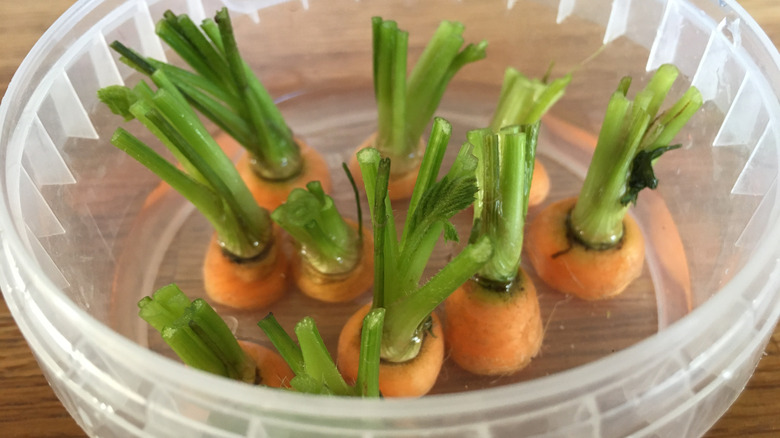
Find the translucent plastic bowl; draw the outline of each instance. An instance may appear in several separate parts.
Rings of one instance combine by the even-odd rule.
[[[12,81],[0,111],[0,157],[4,186],[0,219],[3,252],[0,285],[11,310],[57,394],[80,425],[94,436],[330,436],[334,437],[425,436],[470,437],[533,435],[568,436],[696,436],[705,432],[736,398],[751,374],[780,315],[780,193],[778,183],[780,120],[780,57],[765,35],[734,1],[699,0],[421,1],[365,1],[185,0],[111,1],[83,0],[68,11],[35,46]],[[544,121],[539,151],[554,180],[550,201],[576,195],[607,100],[621,76],[631,74],[639,88],[659,64],[674,62],[683,73],[673,95],[692,84],[700,88],[707,103],[678,138],[685,147],[658,162],[659,190],[642,194],[634,213],[649,243],[644,276],[619,298],[594,304],[568,299],[537,282],[547,331],[541,356],[519,374],[493,379],[476,378],[447,365],[432,395],[416,400],[361,400],[314,397],[239,384],[189,369],[175,361],[136,316],[135,301],[174,280],[190,295],[202,295],[199,266],[211,229],[179,196],[158,186],[158,179],[109,144],[108,138],[121,121],[96,102],[96,88],[140,80],[106,46],[116,38],[158,59],[169,55],[153,33],[154,23],[168,7],[202,19],[224,4],[231,8],[242,51],[280,105],[293,130],[326,155],[338,186],[345,187],[337,166],[376,126],[371,77],[369,18],[374,15],[395,19],[410,32],[410,58],[415,58],[441,18],[464,22],[467,41],[489,40],[489,57],[458,73],[438,112],[455,125],[454,145],[462,142],[466,130],[485,125],[496,101],[504,68],[510,65],[539,78],[554,61],[553,75],[576,70],[569,92]],[[287,327],[307,313],[316,318],[331,348],[344,317],[369,297],[342,305],[321,305],[293,292],[273,310]],[[242,337],[265,342],[254,324],[264,314],[218,308]],[[456,248],[444,245],[437,250],[433,269],[439,267]],[[343,211],[352,212],[348,190],[335,190]],[[582,63],[604,43],[607,47],[592,60]]]

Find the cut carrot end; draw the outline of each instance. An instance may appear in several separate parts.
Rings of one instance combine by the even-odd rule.
[[[531,188],[530,188],[528,204],[530,206],[536,206],[540,204],[545,200],[549,193],[551,184],[549,175],[542,163],[536,159],[533,172]]]
[[[356,298],[368,290],[373,283],[374,273],[374,261],[373,238],[372,234],[364,228],[362,239],[361,257],[356,266],[350,271],[343,274],[324,274],[317,271],[305,262],[298,252],[291,261],[291,273],[294,281],[298,288],[306,295],[317,300],[327,302],[345,302]],[[357,224],[347,221],[351,227],[357,228]]]
[[[538,299],[535,286],[521,269],[515,282],[509,292],[498,292],[485,289],[474,280],[469,280],[456,290],[445,302],[445,338],[450,356],[460,367],[474,374],[485,375],[502,375],[511,374],[524,368],[538,353],[542,344],[543,330]]]
[[[285,294],[287,287],[287,260],[280,244],[278,229],[276,228],[274,242],[269,254],[260,260],[237,263],[225,256],[215,235],[211,240],[206,255],[203,269],[205,291],[214,302],[234,308],[248,309],[265,308],[278,300]]]
[[[410,199],[417,180],[422,160],[418,160],[415,167],[404,173],[398,174],[391,172],[390,179],[388,185],[388,195],[391,201]],[[361,170],[357,158],[357,153],[364,148],[374,147],[376,133],[374,133],[356,148],[354,153],[350,157],[348,163],[348,167],[353,176],[357,187],[364,187]],[[421,140],[419,145],[418,154],[421,158],[425,150],[425,142]]]
[[[540,278],[551,287],[563,293],[574,295],[585,300],[597,300],[612,297],[622,292],[633,281],[641,275],[644,261],[644,239],[636,222],[629,215],[624,218],[624,234],[620,243],[614,247],[604,250],[591,249],[570,238],[567,228],[567,218],[576,201],[576,197],[553,203],[542,211],[529,226],[526,239],[530,260]]]
[[[255,362],[257,366],[257,372],[260,378],[259,384],[276,388],[290,388],[290,382],[295,375],[281,356],[277,353],[270,349],[255,343],[238,340],[239,344],[246,354],[248,354]]]
[[[400,363],[380,362],[379,385],[381,394],[385,397],[419,397],[428,393],[435,384],[442,366],[444,357],[444,337],[439,319],[434,313],[431,331],[426,333],[418,356],[408,361]],[[357,311],[346,323],[339,337],[338,350],[338,366],[344,377],[349,383],[356,380],[359,360],[360,340],[363,319],[370,309],[370,303]]]
[[[312,181],[319,181],[326,193],[330,193],[333,189],[329,170],[324,157],[300,139],[296,138],[296,142],[300,148],[303,167],[300,173],[295,177],[281,181],[272,181],[259,177],[253,169],[249,154],[244,154],[235,165],[240,176],[247,186],[258,204],[262,207],[272,211],[286,201],[291,191],[296,188],[306,188],[306,184]],[[217,137],[217,141],[224,150],[231,150],[236,148],[231,144],[236,142],[232,137],[223,133]]]

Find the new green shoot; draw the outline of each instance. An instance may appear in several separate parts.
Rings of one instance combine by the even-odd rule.
[[[118,128],[110,141],[157,175],[191,202],[211,223],[225,252],[238,259],[248,259],[262,254],[272,241],[272,225],[269,213],[257,204],[232,163],[202,124],[183,96],[163,71],[158,70],[151,76],[158,88],[155,92],[143,81],[133,89],[120,86],[109,86],[98,91],[99,98],[114,112],[121,115],[127,120],[136,118],[168,148],[180,165],[180,168],[165,159],[152,148],[124,129]]]
[[[332,198],[325,194],[319,182],[314,181],[307,184],[307,189],[296,188],[289,195],[287,201],[276,209],[271,216],[274,221],[291,235],[299,247],[301,253],[308,264],[323,274],[340,274],[349,272],[356,266],[362,256],[362,240],[357,231],[346,222],[338,211]]]
[[[623,220],[630,204],[636,202],[639,191],[646,187],[655,188],[658,182],[651,167],[662,153],[675,148],[668,145],[702,104],[702,96],[696,88],[692,87],[670,108],[660,115],[656,115],[678,75],[676,67],[667,64],[660,67],[647,85],[632,101],[626,97],[631,78],[623,78],[609,102],[592,160],[576,204],[570,215],[570,231],[577,240],[589,247],[596,249],[609,248],[619,243],[623,234]]]
[[[350,386],[340,374],[321,337],[313,318],[304,317],[294,328],[298,344],[287,334],[271,313],[257,324],[266,334],[296,375],[291,381],[292,388],[299,392],[343,396],[379,397],[379,383],[380,347],[385,313],[385,309],[377,308],[370,311],[363,320],[357,380],[354,386]]]
[[[373,146],[385,156],[390,157],[394,164],[394,173],[399,174],[407,172],[416,166],[419,161],[418,146],[424,130],[437,108],[451,79],[462,67],[485,57],[487,43],[483,41],[476,45],[470,44],[461,50],[464,41],[462,35],[464,27],[461,23],[444,21],[440,25],[407,78],[408,33],[399,29],[396,22],[376,17],[372,18],[374,87],[378,113],[377,137]]]
[[[508,126],[494,133],[489,129],[470,131],[467,138],[474,147],[475,154],[479,159],[477,174],[479,189],[474,209],[474,228],[472,239],[487,235],[494,244],[493,257],[477,272],[477,278],[490,284],[497,289],[507,290],[516,277],[521,259],[523,236],[539,129],[539,120],[533,124]]]
[[[188,366],[229,378],[255,384],[257,377],[256,364],[243,350],[223,319],[202,299],[190,301],[176,285],[172,284],[159,289],[150,297],[145,297],[138,302],[139,316],[150,324],[161,334],[163,339],[181,359]]]
[[[157,71],[164,71],[189,103],[242,145],[253,157],[254,169],[260,177],[271,180],[283,180],[297,176],[301,172],[302,160],[299,148],[281,114],[267,91],[239,54],[231,20],[225,7],[216,13],[214,20],[206,19],[199,27],[185,14],[177,15],[168,10],[157,24],[157,34],[192,68],[192,72],[152,58],[146,58],[115,40],[110,46],[121,55],[120,60],[142,73],[150,76]]]
[[[437,175],[451,134],[451,125],[443,119],[436,117],[430,139],[424,155],[400,241],[397,236],[392,214],[392,207],[387,192],[391,159],[382,159],[379,152],[372,148],[362,150],[358,155],[374,226],[375,266],[374,308],[382,307],[386,309],[385,326],[382,338],[382,358],[392,362],[402,362],[417,356],[424,336],[424,326],[434,308],[477,271],[488,259],[492,252],[492,245],[488,238],[469,244],[446,266],[423,286],[419,284],[426,265],[440,236],[457,241],[458,235],[450,220],[455,214],[472,204],[477,190],[475,171],[478,164],[469,144],[464,145],[446,175],[437,181]]]

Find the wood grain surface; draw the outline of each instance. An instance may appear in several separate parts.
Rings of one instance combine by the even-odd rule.
[[[83,437],[84,433],[69,415],[57,399],[41,373],[28,347],[10,315],[4,300],[0,300],[0,437]],[[708,433],[706,437],[780,437],[780,329],[776,329],[764,356],[746,388],[728,411]],[[73,0],[21,1],[0,0],[0,95],[4,95],[13,74],[30,48],[58,16],[73,4]],[[766,31],[775,44],[780,44],[780,4],[775,0],[742,0],[741,4]]]

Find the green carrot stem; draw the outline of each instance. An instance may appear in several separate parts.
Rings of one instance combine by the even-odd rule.
[[[194,205],[212,224],[218,234],[231,234],[228,230],[228,226],[226,220],[224,206],[217,194],[206,186],[198,182],[168,162],[147,145],[122,128],[118,128],[112,136],[111,143],[157,175]]]
[[[216,14],[215,20],[205,20],[199,29],[186,14],[177,15],[167,11],[157,26],[157,34],[196,72],[186,76],[182,70],[156,60],[144,58],[116,42],[111,46],[122,55],[122,60],[150,77],[154,72],[163,69],[172,74],[176,84],[191,104],[246,148],[257,159],[255,170],[260,177],[272,180],[283,180],[299,175],[302,164],[299,148],[273,100],[238,52],[231,21],[225,7]]]
[[[320,382],[308,375],[304,374],[300,374],[293,377],[290,381],[290,387],[299,393],[319,395],[330,395]]]
[[[291,191],[286,202],[278,207],[271,215],[273,220],[290,234],[301,249],[301,253],[308,264],[322,274],[337,274],[349,272],[356,266],[360,259],[362,249],[358,235],[354,229],[346,223],[336,208],[332,198],[325,194],[319,182],[314,181],[307,184],[307,190],[297,188]]]
[[[182,326],[178,327],[165,327],[162,333],[162,338],[185,364],[191,367],[220,376],[229,377],[229,371],[223,362],[209,348],[188,326]]]
[[[382,357],[394,361],[403,361],[417,354],[419,347],[414,341],[415,332],[433,309],[450,293],[477,270],[477,265],[460,280],[463,270],[473,264],[480,265],[486,260],[478,260],[471,244],[460,260],[473,259],[471,264],[461,261],[441,271],[432,281],[420,288],[419,281],[436,243],[443,230],[445,239],[457,241],[458,235],[450,220],[455,214],[472,204],[477,190],[475,172],[478,163],[470,144],[464,144],[449,171],[440,181],[436,180],[452,128],[445,120],[436,119],[431,139],[423,158],[406,223],[399,244],[390,214],[392,206],[387,195],[387,184],[391,171],[389,158],[381,159],[379,151],[369,148],[359,151],[358,158],[363,175],[374,227],[375,264],[374,300],[371,308],[387,308],[386,318],[396,314],[395,328],[385,325],[382,338]],[[492,251],[489,240],[484,240],[477,246],[486,247],[488,252]],[[408,306],[398,303],[414,303]],[[422,298],[412,299],[421,294]]]
[[[326,348],[313,319],[309,317],[305,317],[296,325],[295,330],[304,360],[306,374],[312,377],[331,390],[334,394],[341,395],[349,395],[353,394],[353,390],[344,380],[337,368]]]
[[[256,377],[256,364],[243,350],[224,321],[203,299],[197,299],[191,302],[176,285],[169,285],[158,290],[150,297],[146,297],[139,301],[139,315],[162,334],[163,339],[187,365],[222,376],[254,384]]]
[[[225,365],[229,377],[246,382],[253,383],[256,377],[256,365],[243,350],[228,327],[221,318],[204,299],[195,299],[187,310],[185,314],[189,328],[194,332]]]
[[[123,45],[115,40],[110,46],[116,51],[122,55],[120,60],[135,69],[149,76],[160,68],[182,92],[190,104],[234,138],[241,144],[246,144],[254,141],[254,136],[249,125],[238,113],[243,104],[241,99],[234,93],[226,92],[224,85],[215,83],[201,76],[172,65],[149,58],[144,58],[139,54]]]
[[[677,134],[703,104],[703,99],[699,90],[694,87],[690,87],[684,94],[674,105],[660,115],[653,123],[643,141],[643,150],[652,150],[669,145]]]
[[[380,397],[379,384],[379,370],[384,319],[386,310],[382,308],[372,308],[364,319],[361,334],[361,343],[358,370],[355,387],[356,394],[363,397]]]
[[[419,254],[431,254],[436,240],[432,238],[432,234],[438,236],[443,229],[445,239],[458,241],[458,235],[449,219],[457,213],[472,204],[477,191],[475,171],[477,165],[476,158],[471,154],[472,146],[466,143],[462,148],[449,172],[439,181],[431,185],[421,197],[419,203],[410,216],[404,227],[404,237],[401,242],[398,260],[398,281],[393,294],[394,299],[412,291],[400,288],[418,284],[422,270],[418,267],[427,265],[427,255],[424,261],[419,258]]]
[[[382,359],[394,362],[402,362],[415,357],[419,352],[423,336],[421,325],[435,308],[442,302],[456,289],[475,273],[490,257],[492,253],[492,245],[488,237],[482,237],[476,243],[467,245],[457,256],[419,290],[396,302],[388,305],[386,310],[382,348]]]
[[[649,116],[642,109],[635,106],[620,93],[615,93],[608,107],[608,113],[603,125],[590,167],[576,204],[570,215],[570,225],[573,236],[595,250],[612,247],[622,239],[623,231],[623,220],[628,209],[619,201],[626,189],[631,163],[639,148],[643,133],[650,121]]]
[[[676,149],[668,144],[702,104],[701,94],[692,86],[670,109],[655,117],[679,73],[674,66],[664,65],[658,69],[646,87],[638,93],[633,102],[625,97],[631,82],[631,78],[623,78],[609,103],[592,161],[576,204],[570,215],[569,228],[573,236],[585,245],[595,249],[609,248],[617,244],[622,237],[624,217],[630,204],[636,202],[639,191],[646,187],[656,188],[657,182],[651,166],[664,151]]]
[[[494,131],[509,125],[532,124],[540,120],[543,115],[563,96],[566,88],[572,79],[572,75],[568,74],[549,83],[527,77],[513,68],[508,68],[505,72],[504,79],[498,103],[489,127]]]
[[[358,229],[358,234],[359,244],[362,249],[363,229],[363,225],[362,220],[363,220],[361,204],[360,200],[360,196],[358,188],[354,178],[346,163],[342,162],[342,168],[344,171],[353,190],[355,198]]]
[[[375,98],[377,103],[378,123],[376,147],[383,151],[403,151],[407,149],[404,116],[406,93],[406,72],[408,33],[400,30],[394,21],[385,21],[378,17],[373,17],[372,22],[374,57],[373,58]]]
[[[374,294],[372,306],[373,309],[384,307],[385,301],[386,281],[391,277],[387,275],[388,262],[392,262],[393,253],[389,247],[395,242],[394,236],[388,236],[389,223],[393,222],[388,213],[387,202],[388,185],[390,174],[390,158],[384,158],[379,161],[379,165],[375,172],[376,174],[373,199],[374,203],[372,210],[372,221],[374,225]]]
[[[125,45],[118,41],[114,41],[110,45],[111,48],[120,54],[120,61],[143,74],[148,76],[155,72],[157,68],[151,64],[148,60],[136,52],[126,47]]]
[[[253,153],[262,164],[257,169],[262,177],[273,180],[284,180],[299,174],[302,166],[300,154],[291,132],[287,126],[274,126],[270,124],[266,114],[267,103],[250,88],[247,71],[244,62],[239,53],[231,22],[226,7],[217,12],[215,20],[219,28],[224,55],[228,63],[231,76],[239,94],[245,96],[245,107],[243,115],[253,127],[259,143],[266,146],[254,148]]]
[[[634,104],[643,108],[652,121],[654,119],[679,74],[679,72],[676,67],[670,64],[665,64],[660,66],[644,89],[637,94],[634,99]]]
[[[111,109],[127,118],[137,118],[173,152],[175,158],[181,163],[183,171],[168,163],[147,146],[122,129],[118,130],[111,141],[118,147],[124,150],[178,190],[199,209],[213,225],[226,250],[238,258],[249,258],[261,253],[272,240],[271,224],[268,212],[258,206],[230,160],[216,143],[188,105],[184,97],[163,71],[158,69],[152,76],[159,89],[155,92],[142,81],[132,90],[122,87],[110,87],[100,90],[98,95]]]
[[[494,251],[492,257],[478,272],[478,276],[496,283],[510,284],[516,277],[521,259],[524,226],[535,156],[535,146],[538,127],[538,123],[534,125],[515,126],[504,128],[495,135],[488,130],[471,131],[467,137],[479,152],[480,164],[477,174],[479,182],[479,193],[474,212],[480,234],[489,237],[494,244]]]
[[[265,110],[265,114],[271,125],[282,127],[287,126],[283,116],[270,95],[246,62],[243,62],[244,68],[248,82],[250,88],[260,101]],[[206,35],[210,38],[215,47],[224,52],[225,48],[222,37],[220,27],[214,20],[206,19],[202,22],[201,27]],[[229,16],[225,10],[224,15],[229,18]]]
[[[138,303],[140,317],[161,333],[165,326],[169,325],[179,318],[184,315],[186,308],[192,303],[176,285],[172,284],[163,287],[157,290],[152,297],[144,297]]]
[[[442,22],[430,41],[407,79],[406,74],[408,42],[408,34],[398,28],[396,22],[374,17],[372,21],[374,86],[378,112],[377,138],[374,146],[385,156],[391,157],[394,161],[394,173],[406,173],[419,159],[416,155],[419,140],[439,104],[449,82],[461,67],[485,57],[486,42],[467,46],[461,52],[463,25],[456,22]]]
[[[429,190],[431,186],[435,184],[438,177],[439,172],[452,132],[452,126],[444,119],[436,117],[434,120],[430,137],[424,153],[407,212],[406,222],[409,223],[413,214],[416,210],[420,200],[424,193]],[[408,232],[412,227],[406,227],[401,241],[405,241],[408,236]]]
[[[249,190],[241,179],[233,164],[194,115],[186,112],[187,105],[167,89],[158,90],[153,100],[155,107],[144,114],[167,139],[175,144],[177,149],[187,160],[208,182],[210,186],[227,205],[242,228],[244,232],[236,232],[237,236],[246,235],[245,241],[223,243],[238,246],[227,250],[239,257],[250,257],[261,252],[272,238],[270,217],[267,211],[258,206]],[[153,77],[157,77],[163,73],[158,71]]]
[[[461,67],[467,64],[485,58],[487,43],[484,41],[475,46],[470,44],[462,52],[458,52],[463,42],[462,34],[465,28],[461,23],[455,22],[443,21],[439,26],[418,60],[408,78],[406,108],[407,137],[416,142],[421,136],[439,104],[449,82]],[[414,151],[415,144],[408,145],[407,153]]]
[[[257,323],[270,340],[285,361],[290,367],[294,374],[301,375],[305,373],[305,366],[303,356],[300,348],[280,325],[272,313],[269,313],[267,316]]]
[[[389,302],[392,302],[404,296],[415,292],[437,243],[444,229],[443,223],[435,223],[426,229],[424,233],[419,233],[420,237],[415,243],[415,250],[409,248],[400,254],[397,262],[398,266],[395,271],[398,273],[392,280],[392,287],[388,288]]]

